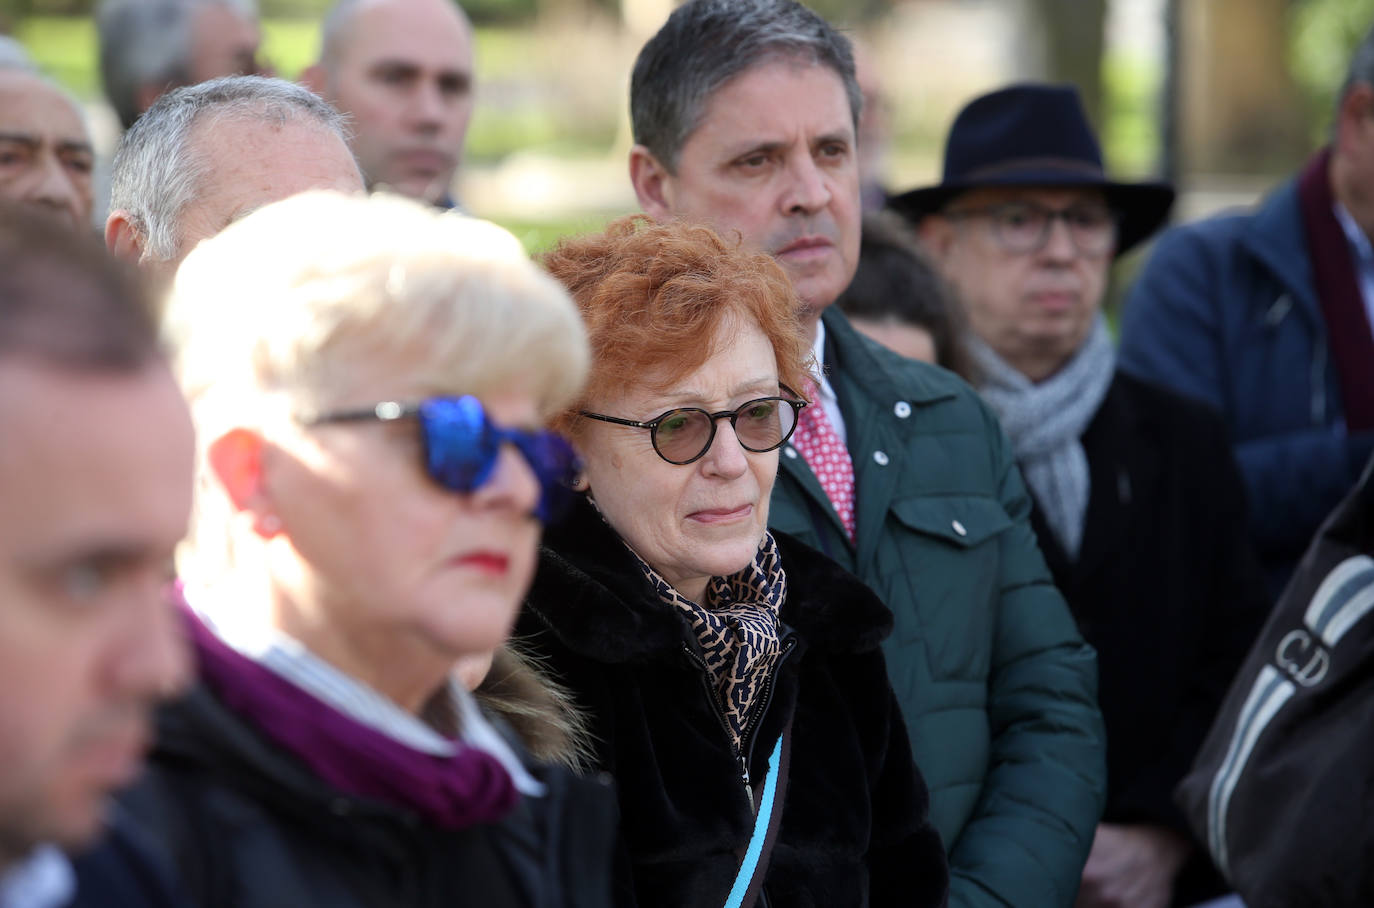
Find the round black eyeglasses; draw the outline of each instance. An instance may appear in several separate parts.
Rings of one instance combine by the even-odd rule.
[[[717,420],[729,419],[740,445],[747,451],[762,453],[778,449],[790,438],[796,427],[800,410],[807,405],[806,401],[782,397],[767,397],[748,401],[735,409],[712,412],[698,408],[679,408],[670,410],[649,421],[635,421],[581,410],[582,416],[610,423],[649,430],[652,443],[657,454],[666,462],[676,465],[687,465],[704,457],[714,442]]]

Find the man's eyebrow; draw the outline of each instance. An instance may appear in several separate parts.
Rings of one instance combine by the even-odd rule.
[[[820,145],[838,142],[848,144],[852,144],[854,140],[854,135],[851,129],[841,129],[817,136],[813,141],[813,144]]]
[[[4,131],[0,131],[0,141],[16,143],[35,148],[41,144],[40,139],[32,134]]]
[[[408,72],[418,72],[421,68],[419,64],[402,58],[382,58],[375,61],[369,66],[369,70],[373,71],[390,69],[391,70],[400,70]]]
[[[93,146],[90,142],[81,140],[63,140],[56,145],[59,152],[79,152],[92,155],[94,154]]]
[[[790,143],[783,141],[746,141],[736,147],[728,150],[727,155],[731,160],[759,153],[770,154],[785,149]]]

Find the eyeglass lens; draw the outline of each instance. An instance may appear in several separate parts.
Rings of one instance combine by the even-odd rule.
[[[695,408],[686,408],[670,411],[658,419],[652,439],[656,449],[665,459],[675,463],[688,463],[704,455],[714,439],[717,419],[729,417],[740,444],[747,450],[759,453],[777,449],[791,433],[796,423],[796,409],[782,398],[764,398],[745,403],[735,410],[714,414]]]
[[[990,212],[998,238],[1008,250],[1016,252],[1030,252],[1039,250],[1047,243],[1054,220],[1063,220],[1077,249],[1085,255],[1098,255],[1104,253],[1115,239],[1115,220],[1109,207],[1098,204],[1079,204],[1066,209],[1056,210],[1035,203],[1023,202],[998,206]]]
[[[577,459],[570,444],[555,433],[544,431],[533,432],[499,427],[490,421],[477,397],[465,396],[457,398],[433,398],[422,403],[419,408],[427,471],[436,482],[452,490],[467,493],[478,489],[491,478],[503,444],[508,441],[515,445],[536,475],[542,491],[538,515],[544,521],[555,519],[571,499],[571,481],[577,469]]]

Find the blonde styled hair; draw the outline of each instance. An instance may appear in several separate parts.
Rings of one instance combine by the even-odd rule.
[[[565,289],[531,262],[514,236],[493,224],[384,194],[363,197],[317,190],[266,206],[201,244],[179,268],[164,315],[163,330],[179,381],[191,405],[201,449],[197,510],[191,542],[195,561],[221,547],[229,561],[228,512],[212,513],[205,448],[233,427],[264,429],[275,419],[373,401],[349,399],[369,363],[397,364],[398,376],[428,393],[482,395],[516,387],[531,394],[545,418],[563,409],[577,396],[588,372],[589,352],[580,318]]]

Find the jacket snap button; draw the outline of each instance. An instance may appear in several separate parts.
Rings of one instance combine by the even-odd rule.
[[[876,463],[881,466],[886,466],[889,462],[889,456],[884,452],[880,450],[873,453],[873,458]]]
[[[967,536],[967,531],[963,524],[957,520],[952,521],[952,528],[956,534],[962,537]]]
[[[905,401],[898,401],[894,406],[894,413],[899,418],[906,418],[910,416],[911,412],[911,407],[909,403]]]
[[[347,816],[351,811],[351,804],[346,798],[336,798],[331,801],[330,808],[333,814],[340,817]]]
[[[790,459],[795,459],[799,456],[797,450],[793,447],[789,446],[784,449],[786,456]]]

